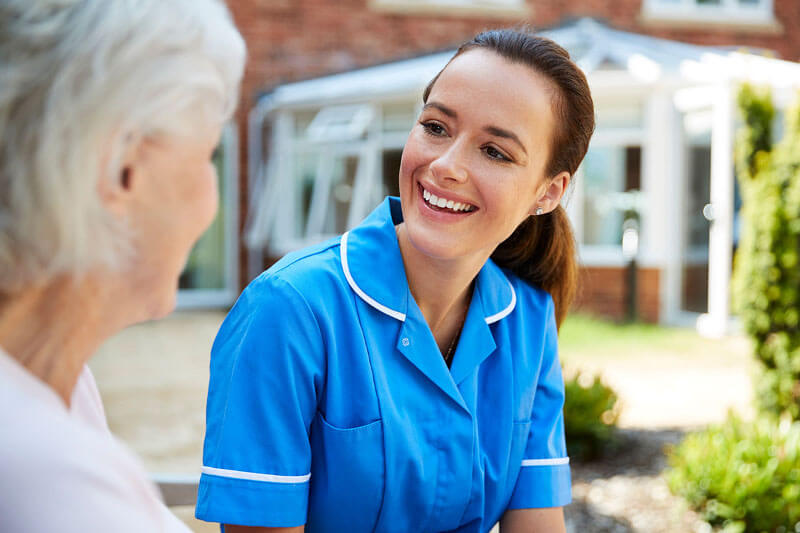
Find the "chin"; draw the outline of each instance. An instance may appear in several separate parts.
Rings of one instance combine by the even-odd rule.
[[[406,224],[408,240],[416,251],[424,255],[435,259],[444,260],[450,260],[458,258],[461,254],[460,249],[460,243],[454,242],[454,239],[447,235],[438,234],[424,228],[418,226],[412,222],[411,224]]]

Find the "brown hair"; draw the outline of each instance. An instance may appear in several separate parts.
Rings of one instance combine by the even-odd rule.
[[[528,30],[501,29],[482,32],[461,46],[451,60],[465,52],[475,49],[489,50],[512,62],[526,65],[549,80],[555,87],[552,105],[555,125],[552,135],[549,160],[546,167],[546,175],[551,178],[564,171],[573,176],[585,155],[595,126],[593,102],[585,75],[570,58],[566,50],[551,40],[535,35]],[[578,273],[575,240],[571,225],[563,207],[559,205],[555,210],[547,214],[529,217],[519,225],[511,236],[499,245],[491,257],[500,266],[508,268],[524,280],[549,292],[554,300],[556,320],[559,328],[576,294]],[[441,71],[426,87],[423,97],[425,103]]]

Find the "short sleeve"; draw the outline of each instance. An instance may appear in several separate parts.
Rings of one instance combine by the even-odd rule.
[[[564,384],[557,352],[557,328],[551,300],[548,307],[548,317],[543,346],[544,352],[534,399],[528,440],[520,471],[508,509],[557,507],[567,505],[571,500],[571,483],[569,461],[566,450],[563,415],[564,395]]]
[[[265,274],[253,282],[243,293],[223,323],[212,348],[203,461],[196,511],[197,518],[208,521],[261,527],[289,527],[305,524],[307,515],[311,458],[309,429],[317,408],[317,395],[322,385],[325,361],[322,337],[315,318],[303,296],[289,282]]]

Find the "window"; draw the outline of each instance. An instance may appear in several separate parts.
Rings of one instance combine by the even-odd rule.
[[[773,6],[773,0],[645,0],[643,12],[647,18],[668,20],[714,22],[724,23],[731,22],[741,24],[767,24],[774,23]]]
[[[583,180],[584,196],[582,219],[583,245],[614,247],[621,246],[623,223],[626,217],[634,216],[640,186],[641,148],[637,146],[601,146],[590,148],[583,162]]]
[[[238,291],[237,274],[238,241],[237,218],[238,186],[236,130],[234,124],[228,124],[224,129],[221,141],[213,156],[213,161],[217,169],[220,198],[218,212],[214,221],[192,250],[179,280],[178,307],[214,307],[227,305],[234,301]]]
[[[401,151],[418,111],[414,101],[399,100],[357,104],[337,105],[311,109],[285,110],[270,150],[276,160],[267,180],[274,182],[273,191],[281,191],[279,202],[267,210],[270,220],[265,222],[269,255],[278,257],[290,251],[342,233],[356,225],[387,195],[398,195],[398,175]]]
[[[461,15],[475,14],[480,16],[517,17],[523,17],[530,14],[527,4],[525,0],[370,0],[370,5],[375,9],[399,12],[434,12],[446,14]]]

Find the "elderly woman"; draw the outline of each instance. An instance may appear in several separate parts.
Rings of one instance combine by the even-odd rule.
[[[190,249],[215,216],[218,199],[215,169],[210,160],[223,124],[233,110],[244,63],[244,45],[223,3],[215,0],[5,0],[0,5],[0,428],[0,530],[7,532],[185,531],[185,527],[165,508],[138,460],[109,434],[97,389],[86,363],[103,340],[133,323],[165,316],[173,308],[177,281]]]

